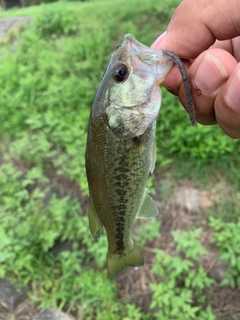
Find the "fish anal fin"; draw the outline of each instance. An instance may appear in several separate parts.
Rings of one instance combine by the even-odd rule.
[[[127,267],[136,267],[141,266],[144,264],[144,260],[142,255],[140,251],[134,246],[131,250],[124,252],[121,254],[109,255],[109,253],[107,259],[108,271],[108,275],[110,279],[114,279]]]
[[[88,213],[89,225],[91,233],[94,239],[97,240],[101,234],[103,230],[103,226],[99,219],[97,215],[93,201],[91,196],[90,196]]]
[[[159,213],[158,209],[156,205],[153,201],[153,199],[149,196],[148,191],[146,188],[141,205],[137,214],[137,218],[146,219],[148,219],[155,218]]]

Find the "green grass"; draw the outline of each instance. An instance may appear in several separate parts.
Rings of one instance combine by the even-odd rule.
[[[160,311],[152,309],[150,315],[143,313],[133,305],[117,300],[117,289],[115,284],[107,280],[105,267],[106,245],[106,237],[101,237],[98,243],[94,243],[89,233],[88,222],[81,205],[84,200],[82,195],[87,195],[87,187],[84,164],[84,158],[88,120],[94,96],[113,49],[122,41],[124,34],[129,32],[146,45],[150,45],[165,28],[179,0],[159,0],[118,0],[116,1],[61,2],[0,13],[0,17],[23,16],[33,16],[33,22],[30,28],[22,32],[17,41],[1,50],[0,79],[0,120],[0,215],[1,219],[0,276],[30,287],[31,296],[41,302],[42,308],[52,304],[70,311],[77,305],[80,314],[84,314],[84,319],[154,319]],[[164,192],[169,196],[175,182],[185,179],[194,181],[197,186],[212,189],[220,180],[231,185],[230,195],[221,210],[222,221],[228,215],[227,221],[236,221],[240,207],[238,203],[239,193],[236,197],[230,196],[239,189],[240,176],[238,168],[239,151],[239,140],[233,140],[224,135],[217,126],[203,126],[191,127],[188,116],[176,98],[163,89],[163,101],[156,134],[158,149],[156,172],[160,180],[166,173],[171,175],[169,186]],[[140,231],[139,245],[143,247],[145,241],[160,237],[157,223],[152,229],[150,224]],[[52,248],[56,242],[70,242],[73,252],[63,252],[57,255],[53,254]],[[209,215],[215,216],[218,212],[214,207]],[[89,265],[94,261],[96,266],[93,270]]]

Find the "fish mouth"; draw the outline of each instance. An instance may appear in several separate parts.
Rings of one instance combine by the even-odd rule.
[[[133,69],[143,70],[144,69],[146,74],[154,74],[156,78],[156,83],[161,84],[166,74],[171,68],[173,64],[172,60],[167,56],[163,54],[163,51],[159,50],[155,50],[148,47],[141,43],[131,34],[125,34],[122,45],[118,48],[123,48],[130,54],[131,58],[131,64]],[[144,67],[143,66],[144,63]]]
[[[149,47],[146,46],[140,42],[135,38],[134,37],[131,33],[127,33],[127,35],[126,33],[123,39],[123,46],[129,47],[129,45],[132,49],[136,49],[134,51],[138,52],[143,51],[143,49],[149,50]]]
[[[154,50],[148,47],[141,43],[136,39],[134,37],[132,34],[126,34],[123,41],[122,46],[123,47],[133,56],[133,55],[137,57],[142,61],[147,64],[152,66],[155,65],[159,64],[162,60],[162,55],[163,57],[162,51],[158,50]],[[166,59],[169,60],[169,58]]]
[[[131,69],[140,70],[142,74],[144,69],[146,74],[154,74],[162,76],[165,70],[169,71],[173,63],[167,56],[163,57],[163,52],[160,50],[155,50],[148,47],[143,44],[136,39],[131,33],[125,35],[122,44],[117,47],[115,53],[113,54],[114,62],[127,62]]]
[[[149,51],[149,48],[137,40],[132,34],[129,33],[125,35],[124,38],[122,45],[123,46],[127,48],[129,52],[133,54],[142,53],[144,50]]]

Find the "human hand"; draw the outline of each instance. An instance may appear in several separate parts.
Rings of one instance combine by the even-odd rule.
[[[184,0],[177,8],[167,29],[167,32],[160,36],[151,47],[160,50],[164,49],[171,50],[180,57],[189,60],[183,60],[188,73],[189,79],[192,85],[192,93],[195,105],[197,121],[202,124],[213,124],[218,123],[225,133],[234,138],[240,138],[240,30],[240,0],[200,0]],[[168,74],[163,84],[167,89],[178,96],[182,104],[187,107],[186,97],[181,76],[175,65]]]

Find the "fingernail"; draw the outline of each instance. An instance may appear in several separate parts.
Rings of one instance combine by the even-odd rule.
[[[233,109],[239,109],[240,107],[239,91],[240,85],[240,69],[238,68],[235,72],[233,76],[231,76],[225,96],[225,101],[228,106]]]
[[[165,37],[166,37],[167,31],[166,31],[160,35],[151,46],[151,49],[158,49],[159,44],[160,44]]]
[[[218,90],[221,85],[225,82],[228,76],[228,74],[225,68],[220,60],[216,57],[210,54],[205,54],[205,55],[199,66],[195,75],[193,81],[195,87],[202,92],[207,94],[211,94]]]

